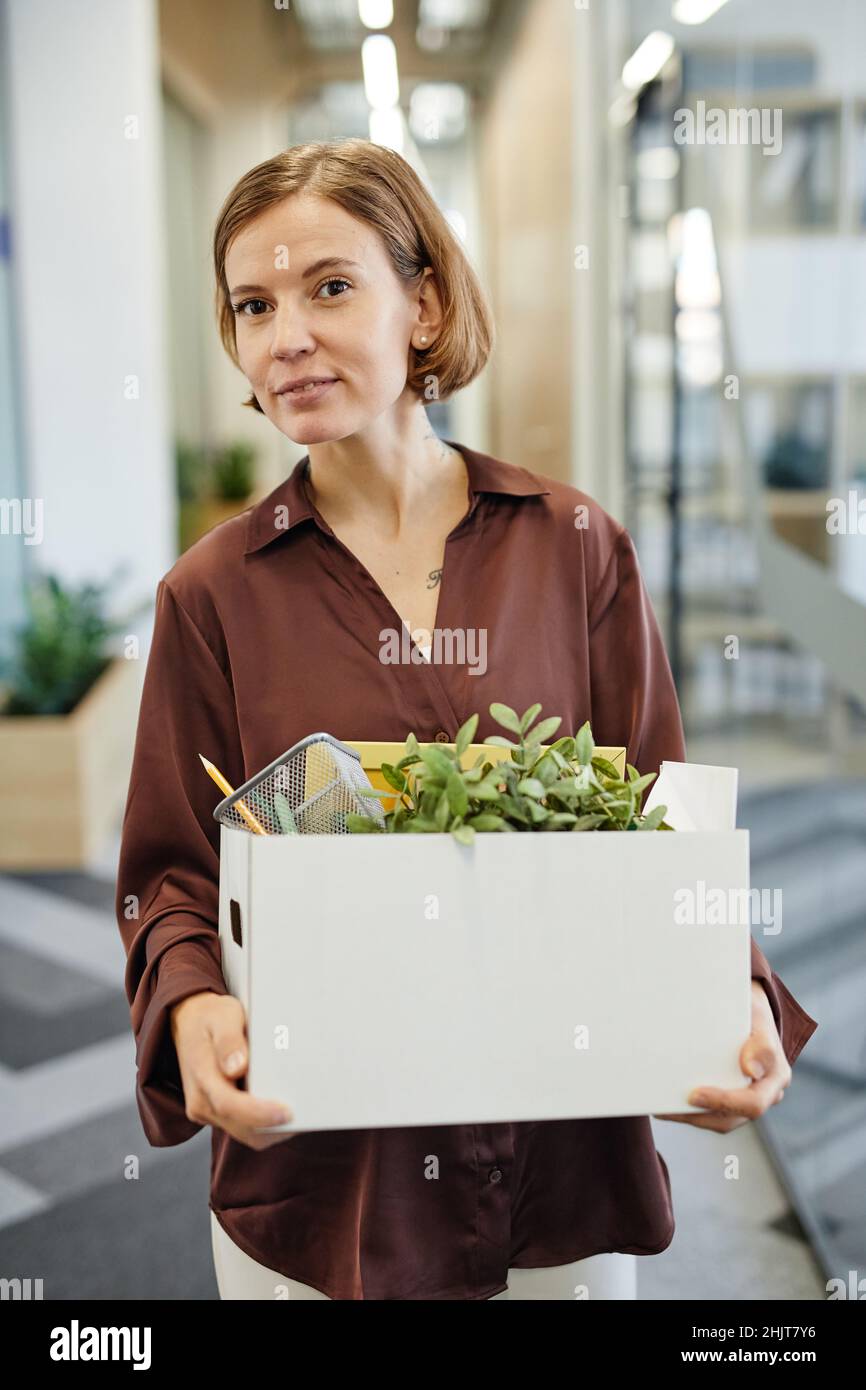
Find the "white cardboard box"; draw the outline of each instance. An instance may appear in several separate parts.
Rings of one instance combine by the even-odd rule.
[[[701,920],[708,890],[744,895],[749,887],[749,832],[735,829],[634,833],[480,833],[469,847],[445,835],[258,835],[222,825],[221,835],[220,934],[225,983],[244,1004],[248,1021],[250,1094],[288,1103],[296,1118],[279,1130],[317,1130],[574,1118],[691,1111],[685,1097],[696,1085],[743,1086],[738,1056],[750,1030],[750,925],[740,910],[721,925]],[[652,799],[664,801],[666,782],[681,821],[733,823],[736,771],[664,763]],[[696,921],[680,922],[683,889],[695,894]],[[695,784],[702,795],[686,809]]]

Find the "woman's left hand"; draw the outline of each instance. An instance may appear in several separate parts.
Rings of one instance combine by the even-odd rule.
[[[760,981],[753,978],[751,1032],[741,1051],[739,1060],[742,1072],[756,1078],[743,1088],[727,1089],[709,1086],[697,1087],[688,1097],[688,1103],[707,1107],[705,1113],[659,1114],[653,1118],[666,1119],[726,1133],[758,1117],[780,1101],[792,1077],[791,1068],[784,1053],[766,993]]]

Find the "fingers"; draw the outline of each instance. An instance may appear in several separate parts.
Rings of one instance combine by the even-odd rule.
[[[209,1013],[208,1024],[218,1062],[224,1074],[236,1079],[245,1074],[248,1063],[248,1054],[243,1004],[231,995],[220,997],[228,1003],[221,1010]]]
[[[718,1118],[741,1117],[746,1121],[756,1119],[781,1100],[792,1074],[777,1034],[760,1025],[755,1027],[741,1049],[739,1061],[742,1072],[753,1078],[750,1084],[739,1088],[723,1088],[704,1086],[695,1089],[688,1097],[689,1103],[704,1107]],[[705,1123],[697,1126],[711,1128],[711,1124]],[[710,1117],[695,1117],[695,1123],[698,1119]]]
[[[756,1119],[780,1099],[787,1083],[781,1068],[774,1068],[762,1079],[742,1088],[728,1089],[705,1086],[689,1095],[689,1103],[697,1105],[722,1115],[742,1116],[748,1119]]]
[[[756,1032],[749,1037],[741,1050],[739,1061],[740,1067],[744,1074],[758,1080],[762,1079],[786,1061],[780,1049],[764,1033]]]
[[[704,1114],[694,1114],[688,1117],[686,1122],[695,1127],[719,1133],[727,1133],[750,1122],[744,1117],[712,1112]]]
[[[257,1133],[259,1129],[289,1121],[293,1118],[291,1110],[278,1102],[266,1101],[238,1088],[237,1079],[246,1073],[248,1062],[244,1010],[240,1001],[228,995],[215,997],[186,1027],[178,1056],[182,1063],[182,1080],[188,1117],[196,1123],[215,1125],[250,1147],[261,1149],[295,1136],[287,1133]]]
[[[687,1096],[689,1104],[705,1107],[706,1113],[658,1114],[653,1117],[726,1133],[758,1117],[780,1102],[792,1078],[791,1070],[770,1015],[772,1024],[757,1022],[741,1050],[739,1061],[742,1072],[753,1078],[750,1084],[740,1088],[698,1087]],[[761,1000],[767,1000],[761,989]]]
[[[224,1076],[217,1062],[215,1050],[207,1054],[202,1054],[195,1079],[204,1097],[208,1113],[208,1122],[216,1124],[244,1142],[249,1142],[249,1131],[284,1122],[293,1118],[289,1109],[276,1102],[263,1100],[239,1089],[232,1080]],[[256,1136],[270,1141],[273,1136]]]
[[[705,1129],[711,1129],[718,1132],[728,1132],[749,1122],[744,1118],[731,1117],[710,1113],[685,1113],[681,1114],[656,1114],[653,1118],[677,1122]]]

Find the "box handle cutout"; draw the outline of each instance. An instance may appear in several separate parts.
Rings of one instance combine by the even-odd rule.
[[[232,898],[229,902],[231,931],[232,937],[236,944],[241,948],[243,944],[242,937],[241,912],[240,905],[238,901]]]

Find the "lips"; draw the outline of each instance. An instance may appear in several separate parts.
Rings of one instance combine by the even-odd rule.
[[[294,383],[288,383],[278,389],[276,394],[297,394],[301,392],[310,390],[319,385],[330,384],[336,379],[332,378],[316,377],[304,378]]]
[[[326,378],[328,379],[318,379],[302,387],[284,389],[277,393],[281,400],[291,404],[293,408],[302,408],[309,404],[316,403],[332,389],[337,383],[337,379]]]

